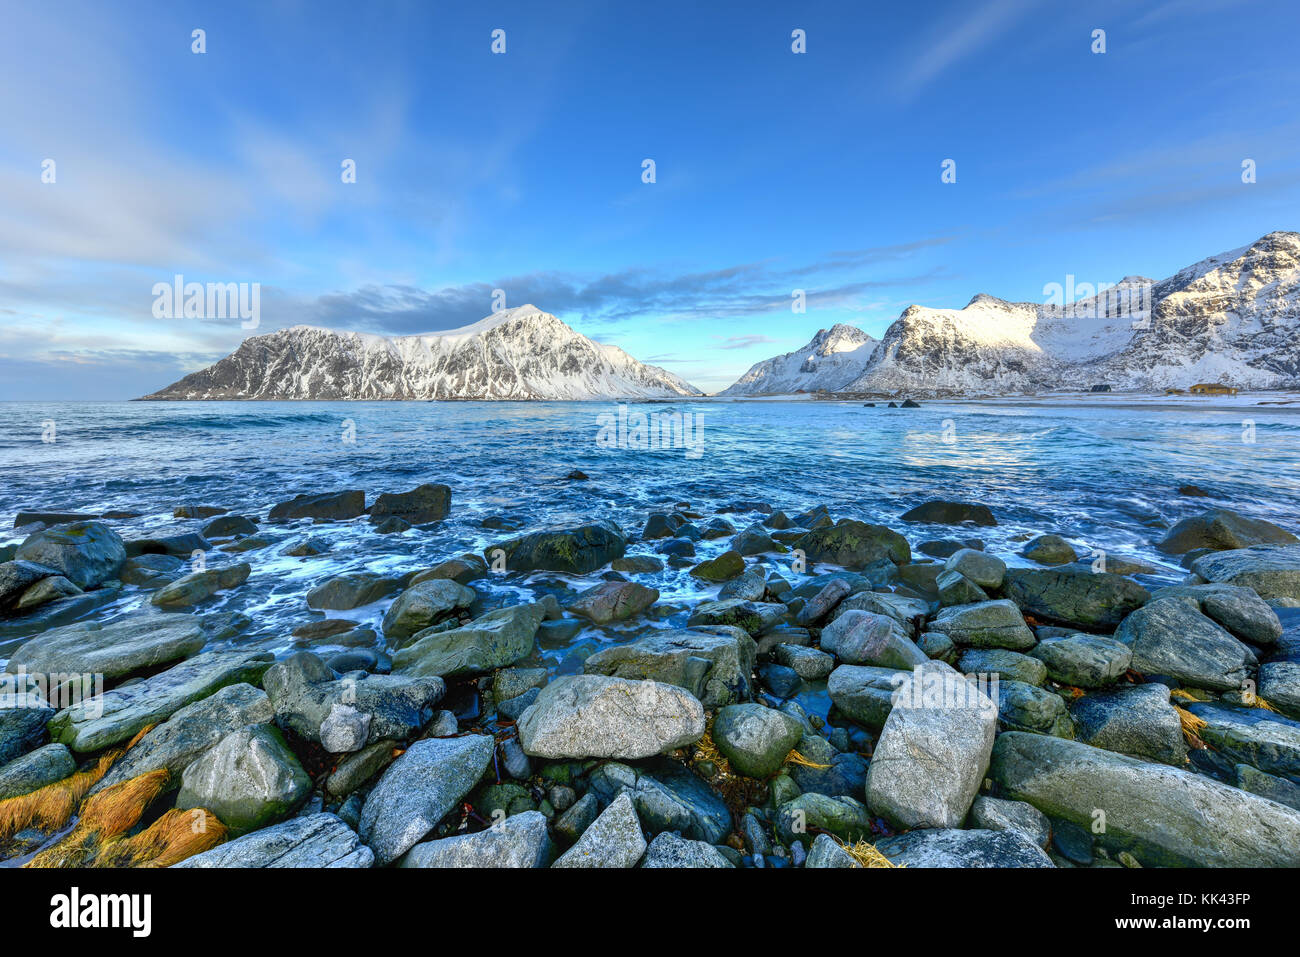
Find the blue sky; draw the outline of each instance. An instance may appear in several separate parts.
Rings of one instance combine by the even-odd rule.
[[[1041,302],[1045,283],[1117,281],[1128,273],[1161,278],[1203,257],[1246,244],[1275,229],[1300,229],[1299,5],[1293,2],[1004,0],[897,4],[803,3],[484,3],[463,14],[430,2],[10,3],[0,53],[0,399],[129,398],[154,390],[232,351],[244,337],[299,323],[400,334],[454,328],[489,314],[496,287],[511,306],[533,301],[582,332],[670,369],[710,392],[726,386],[757,360],[802,346],[819,328],[848,321],[878,336],[909,303],[960,308],[977,292]],[[250,332],[235,321],[154,318],[152,286],[180,273],[189,281],[261,283],[261,327]],[[791,313],[791,290],[807,290],[807,313]],[[356,160],[357,183],[341,183],[342,160]],[[957,183],[940,182],[943,160],[957,161]],[[491,31],[506,30],[506,53],[491,53]],[[206,54],[191,53],[193,29],[206,30]],[[791,52],[793,29],[806,30],[807,53]],[[1242,184],[1241,163],[1254,159],[1258,182]],[[1090,52],[1095,28],[1106,30],[1106,53]],[[55,159],[56,182],[41,182],[43,160]],[[656,183],[641,182],[645,158],[656,161]]]

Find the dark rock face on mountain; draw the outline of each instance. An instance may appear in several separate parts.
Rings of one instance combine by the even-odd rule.
[[[822,390],[835,391],[842,389],[861,375],[879,340],[851,325],[837,324],[828,329],[820,330],[807,345],[798,350],[757,363],[735,383],[720,394],[726,396],[784,394]]]

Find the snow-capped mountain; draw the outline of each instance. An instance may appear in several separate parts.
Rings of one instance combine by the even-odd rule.
[[[835,391],[842,389],[861,375],[878,341],[858,328],[845,324],[837,324],[828,329],[819,330],[808,344],[795,351],[756,363],[735,383],[719,394],[725,396],[779,394],[822,390]]]
[[[529,304],[501,311],[471,325],[442,333],[394,337],[300,326],[245,340],[233,354],[151,395],[145,399],[199,400],[224,399],[258,400],[507,399],[557,400],[694,396],[702,393],[668,370],[641,363],[616,346],[596,342],[574,331],[558,318]]]
[[[1203,260],[1160,282],[1131,276],[1106,293],[1062,307],[1010,302],[979,294],[961,310],[909,306],[889,328],[861,375],[842,390],[856,392],[1033,392],[1106,383],[1116,390],[1152,390],[1221,381],[1244,389],[1300,388],[1300,232],[1273,232],[1246,247]]]

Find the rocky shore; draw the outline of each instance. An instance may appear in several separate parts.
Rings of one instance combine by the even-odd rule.
[[[369,525],[372,535],[433,535],[455,507],[449,486],[432,484],[369,499],[362,489],[307,493],[269,506],[265,516],[232,514],[219,505],[179,505],[173,528],[124,538],[121,514],[19,513],[23,538],[0,553],[0,859],[11,866],[348,867],[1011,867],[1300,866],[1300,541],[1289,530],[1219,508],[1167,528],[1155,546],[1186,571],[1176,583],[1126,556],[1085,556],[1050,528],[1021,542],[1018,554],[993,555],[978,536],[999,518],[981,503],[920,501],[891,529],[812,507],[790,513],[756,500],[698,512],[685,502],[652,514],[634,531],[601,518],[541,529],[500,521],[482,553],[449,554],[437,565],[326,576],[301,592],[301,617],[277,654],[248,641],[249,616],[212,607],[280,564],[330,552],[332,529]],[[655,577],[667,567],[688,574],[693,594],[662,596]],[[550,656],[586,634],[583,654]]]

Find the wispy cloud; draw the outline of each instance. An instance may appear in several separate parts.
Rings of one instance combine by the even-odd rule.
[[[914,99],[950,69],[990,44],[1013,26],[1036,6],[1037,0],[994,0],[994,2],[980,4],[962,20],[950,27],[941,18],[941,25],[930,37],[923,48],[914,54],[911,68],[898,77],[899,96],[906,101]]]

